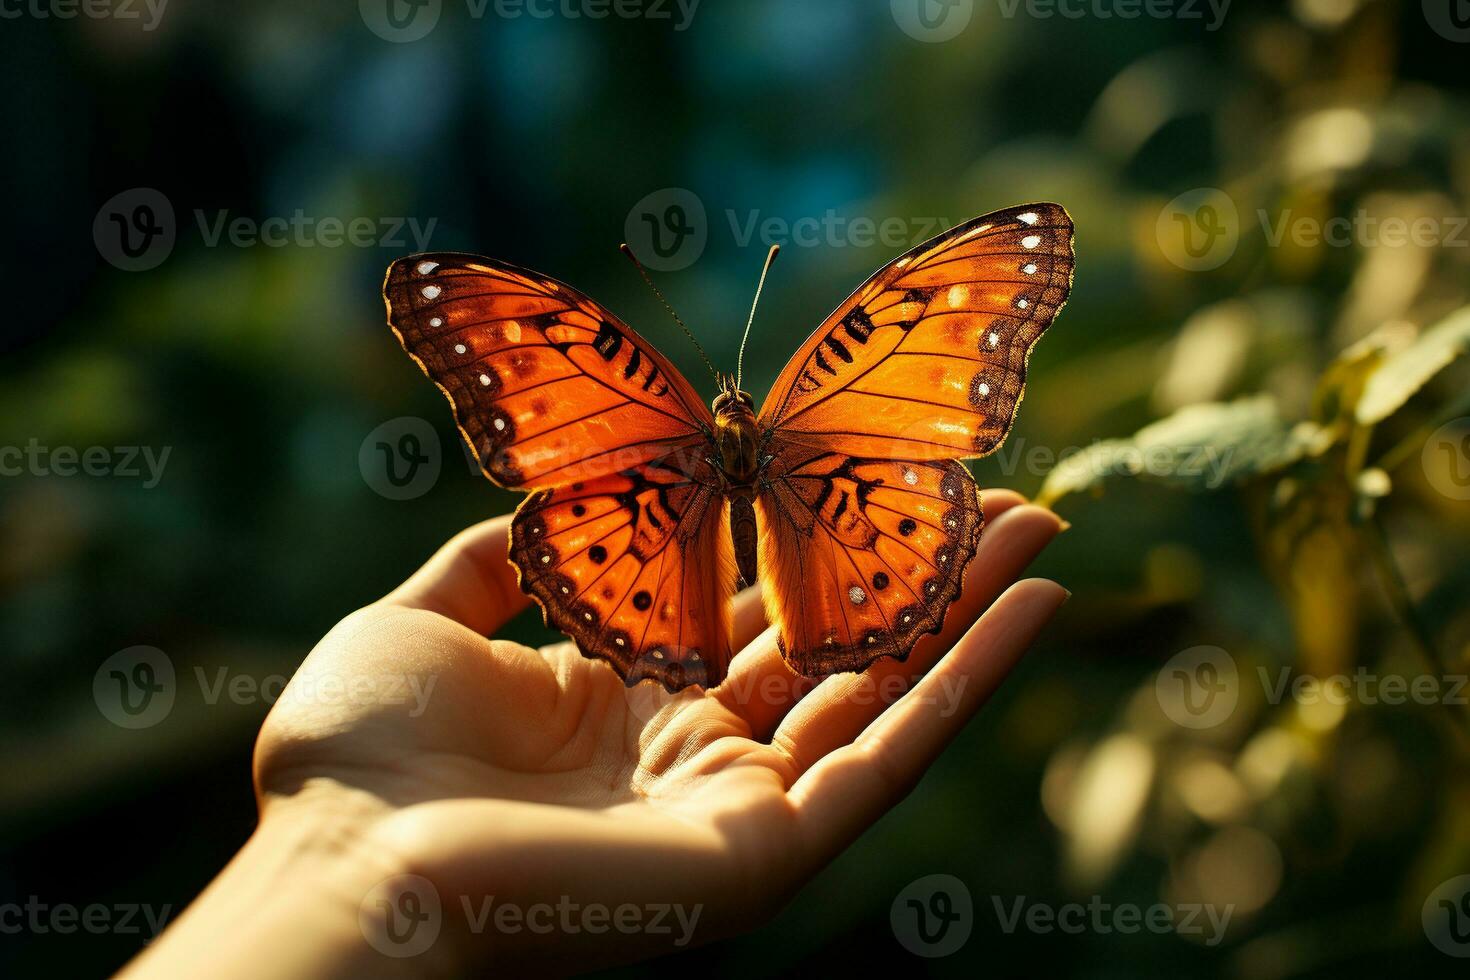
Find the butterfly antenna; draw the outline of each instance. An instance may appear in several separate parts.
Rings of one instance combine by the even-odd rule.
[[[743,378],[743,354],[760,297],[767,275],[779,251],[779,245],[772,244],[767,255],[758,283],[750,314],[741,343],[737,360],[737,376],[735,384],[736,389],[740,390],[741,379]]]
[[[719,376],[707,354],[694,335],[680,318],[648,275],[643,266],[627,243],[622,243],[619,250],[630,259],[642,278],[675,321],[687,335],[698,351],[712,375],[719,383]]]

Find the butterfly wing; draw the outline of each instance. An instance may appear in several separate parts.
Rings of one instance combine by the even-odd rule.
[[[393,262],[383,284],[389,323],[407,352],[448,396],[460,429],[488,477],[502,486],[521,488],[549,487],[618,472],[703,440],[712,419],[708,409],[675,367],[613,314],[577,290],[529,270],[477,256],[454,253],[425,253]]]
[[[1073,273],[1072,221],[1059,204],[1030,204],[995,212],[972,220],[912,249],[869,278],[811,335],[780,375],[758,418],[763,431],[860,456],[913,459],[969,458],[987,454],[1003,441],[1022,395],[1029,351],[1066,301]]]
[[[900,461],[859,458],[832,452],[812,452],[773,461],[769,489],[758,495],[757,504],[765,534],[760,551],[768,611],[781,625],[779,646],[792,668],[807,676],[861,670],[882,656],[904,659],[922,634],[938,631],[948,606],[959,594],[964,570],[974,554],[983,520],[976,485],[962,464],[956,461]]]
[[[584,654],[606,659],[629,686],[651,677],[672,692],[693,684],[711,688],[723,681],[730,657],[729,601],[734,591],[735,569],[725,502],[715,471],[702,457],[679,452],[616,473],[530,494],[519,509],[512,526],[511,559],[521,571],[521,587],[541,602],[549,622],[573,637]]]
[[[959,459],[985,455],[1004,440],[1022,395],[1030,350],[1065,302],[1073,278],[1072,223],[1063,207],[1034,203],[975,218],[913,249],[872,276],[815,331],[782,372],[759,416],[768,463],[758,500],[763,530],[762,555],[768,611],[781,625],[781,648],[793,668],[810,675],[862,669],[884,655],[904,660],[922,634],[938,631],[978,543],[983,520],[977,487]]]
[[[724,677],[729,658],[728,602],[735,578],[723,497],[710,463],[710,410],[669,362],[609,311],[577,290],[532,271],[470,254],[429,253],[398,260],[389,267],[384,287],[389,323],[407,352],[448,396],[458,425],[488,478],[503,486],[534,490],[518,509],[512,525],[510,558],[519,570],[521,588],[540,602],[548,623],[573,636],[584,655],[607,660],[628,684],[652,677],[672,691],[693,684],[713,686]]]

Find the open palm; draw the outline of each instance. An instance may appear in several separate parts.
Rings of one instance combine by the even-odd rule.
[[[735,600],[735,657],[727,681],[709,694],[692,688],[671,696],[649,682],[628,689],[612,670],[564,643],[536,650],[490,637],[527,604],[506,557],[509,518],[497,518],[460,534],[402,587],[337,624],[309,656],[265,722],[254,761],[263,821],[275,808],[310,808],[352,814],[385,880],[384,915],[392,915],[395,888],[431,889],[443,912],[439,955],[454,962],[581,969],[670,951],[746,928],[775,912],[789,895],[903,796],[1006,674],[1066,595],[1054,582],[1015,579],[1060,527],[1056,517],[1003,491],[984,496],[989,525],[941,636],[925,638],[905,665],[886,660],[860,675],[839,675],[817,683],[796,676],[784,665],[753,589]],[[678,909],[652,925],[655,907]],[[497,908],[513,905],[512,919],[495,919]],[[581,918],[588,908],[610,911],[601,918]]]

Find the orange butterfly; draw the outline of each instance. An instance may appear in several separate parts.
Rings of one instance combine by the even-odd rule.
[[[458,424],[487,476],[501,486],[530,490],[513,520],[510,550],[523,589],[539,602],[549,623],[570,634],[585,655],[608,661],[629,686],[651,677],[672,692],[693,684],[712,689],[726,677],[731,651],[729,603],[739,583],[764,579],[764,601],[789,665],[806,676],[861,670],[883,656],[905,659],[921,635],[938,631],[976,549],[983,521],[977,487],[959,459],[984,456],[1003,442],[1021,398],[1030,350],[1067,299],[1073,275],[1073,224],[1064,208],[1041,202],[977,217],[914,248],[876,273],[830,315],[789,361],[759,413],[736,379],[723,378],[711,409],[668,361],[612,313],[577,290],[525,268],[467,254],[428,253],[395,261],[383,285],[389,323],[405,349],[449,398]]]

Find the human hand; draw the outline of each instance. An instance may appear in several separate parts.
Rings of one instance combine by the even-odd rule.
[[[473,966],[582,970],[664,953],[743,930],[764,919],[903,796],[1000,683],[1067,595],[1055,582],[1015,579],[1061,527],[1056,517],[1007,491],[985,493],[987,528],[941,634],[923,638],[907,662],[882,661],[865,672],[815,681],[795,676],[781,659],[754,588],[735,599],[735,656],[726,683],[707,693],[691,688],[671,696],[647,682],[629,690],[607,664],[584,658],[569,641],[536,650],[492,636],[528,603],[506,558],[509,517],[490,520],[459,534],[399,589],[338,623],[307,658],[263,725],[254,760],[262,826],[229,870],[134,969],[160,965],[204,944],[219,963],[209,923],[246,893],[272,894],[271,879],[297,893],[232,941],[252,976],[262,968],[248,947],[269,945],[280,975],[454,971]],[[403,933],[392,919],[435,903],[441,909],[430,948],[411,961],[382,955],[383,942]],[[421,697],[322,697],[356,683],[361,691],[416,690]],[[583,914],[600,908],[601,932]]]

